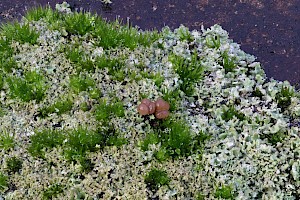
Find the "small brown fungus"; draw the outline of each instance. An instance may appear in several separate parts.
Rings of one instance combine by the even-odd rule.
[[[139,105],[137,109],[140,115],[148,115],[149,113],[149,108],[146,104],[143,103],[139,104]]]
[[[169,115],[169,110],[170,106],[168,102],[167,102],[162,99],[158,99],[157,101],[153,102],[148,99],[143,99],[141,102],[141,104],[139,104],[137,109],[140,115],[147,115],[154,114],[157,119],[164,119],[168,117]]]
[[[170,108],[170,107],[169,103],[165,101],[162,99],[158,99],[155,103],[156,107],[156,111],[160,111],[169,110]]]
[[[156,104],[148,99],[144,99],[140,102],[146,104],[149,108],[149,114],[151,114],[155,113],[155,108],[156,110],[155,105]]]
[[[156,107],[155,116],[157,119],[164,119],[168,117],[169,115],[169,111],[170,107],[169,103],[165,101],[162,99],[158,99],[155,103]]]
[[[146,104],[148,107],[151,102],[149,99],[148,99],[142,99],[141,102],[142,103]]]
[[[168,117],[169,115],[169,111],[167,110],[162,110],[164,111],[160,111],[155,113],[155,117],[158,119],[164,119]]]

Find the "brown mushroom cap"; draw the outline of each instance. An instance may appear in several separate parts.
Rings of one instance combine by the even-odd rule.
[[[151,103],[152,102],[148,99],[142,99],[141,102],[142,103],[146,104],[148,107]]]
[[[141,103],[138,107],[137,109],[140,115],[144,115],[155,114],[155,117],[158,119],[163,119],[168,117],[169,113],[169,111],[168,111],[170,107],[169,103],[165,101],[162,99],[158,99],[157,101],[153,102],[151,100],[147,99],[142,99]]]
[[[159,111],[155,113],[155,117],[158,119],[164,119],[168,117],[169,115],[169,111],[167,110],[162,110],[164,111]]]
[[[159,111],[168,111],[170,108],[170,106],[168,102],[167,102],[162,99],[159,99],[155,102],[156,108],[157,113]]]
[[[156,106],[154,102],[151,102],[148,107],[149,107],[149,114],[154,114],[156,110]]]
[[[140,115],[148,115],[149,113],[149,108],[146,104],[142,103],[138,106],[138,108],[137,109]]]
[[[142,103],[148,106],[149,110],[149,113],[147,114],[154,114],[156,109],[155,104],[155,103],[148,99],[142,99],[141,103]]]

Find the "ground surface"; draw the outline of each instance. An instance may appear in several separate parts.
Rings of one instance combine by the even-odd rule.
[[[215,0],[205,0],[201,1],[193,0],[186,1],[176,0],[166,0],[162,1],[156,0],[139,1],[135,0],[112,0],[112,4],[106,6],[98,0],[68,0],[73,8],[81,8],[95,12],[112,21],[118,14],[125,22],[128,17],[133,25],[137,25],[143,29],[160,29],[166,25],[172,28],[176,28],[181,24],[183,24],[191,29],[200,29],[201,25],[208,27],[214,24],[219,24],[230,33],[231,38],[235,41],[241,44],[243,50],[251,54],[255,55],[262,64],[268,77],[273,77],[279,80],[288,80],[294,85],[300,84],[300,42],[299,38],[300,30],[300,17],[299,13],[300,9],[300,0],[275,0],[271,2],[267,0],[241,0],[232,2],[227,0],[220,4],[221,1]],[[25,1],[21,0],[1,0],[0,5],[0,21],[10,20],[21,17],[25,11],[31,7],[39,4],[43,5],[50,4],[53,8],[57,2],[61,4],[62,0],[29,0]]]
[[[216,24],[209,29],[189,32],[183,25],[173,31],[165,27],[152,44],[152,39],[142,38],[140,33],[133,32],[128,36],[128,30],[118,24],[111,27],[89,14],[75,13],[64,16],[52,13],[49,8],[45,18],[40,20],[33,14],[26,16],[30,24],[21,27],[8,24],[2,28],[0,42],[1,49],[0,98],[0,182],[0,199],[131,199],[286,199],[295,200],[300,198],[300,93],[296,93],[287,81],[267,80],[265,73],[253,56],[242,51],[238,45],[228,38],[228,33]],[[155,116],[140,116],[136,109],[142,98],[154,100],[162,98],[170,103],[170,114],[166,121],[157,120],[160,105],[155,104],[156,111]]]

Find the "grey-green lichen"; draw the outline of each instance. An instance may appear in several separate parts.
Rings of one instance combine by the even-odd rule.
[[[217,25],[207,29],[189,31],[186,27],[182,26],[172,32],[167,26],[161,31],[158,39],[148,46],[139,45],[132,49],[122,46],[115,48],[103,48],[99,45],[99,38],[92,37],[90,33],[67,35],[65,26],[57,31],[47,20],[29,21],[24,18],[20,24],[26,24],[39,33],[36,44],[22,43],[12,40],[13,57],[17,64],[8,75],[18,77],[28,72],[34,71],[43,75],[47,88],[41,101],[32,100],[25,102],[10,97],[10,89],[5,75],[0,97],[3,113],[0,119],[0,133],[13,139],[13,145],[5,144],[10,148],[0,148],[0,175],[7,178],[8,184],[0,188],[0,198],[11,199],[41,199],[52,194],[51,191],[57,190],[52,199],[71,199],[83,197],[87,199],[109,199],[113,197],[120,199],[146,199],[150,197],[162,199],[195,199],[200,194],[207,199],[230,197],[238,199],[295,199],[299,198],[300,176],[300,123],[300,101],[299,94],[287,81],[281,82],[272,79],[268,80],[262,68],[254,57],[242,51],[236,43],[229,39],[227,32]],[[185,122],[194,138],[204,133],[210,136],[203,145],[203,150],[173,159],[166,159],[160,163],[155,157],[155,152],[162,150],[163,143],[150,144],[144,150],[140,147],[147,135],[154,132],[153,118],[144,118],[138,114],[136,107],[142,98],[157,99],[169,92],[177,106],[171,111],[171,117]],[[64,141],[63,145],[44,149],[44,158],[33,157],[29,152],[30,138],[38,132],[47,129],[69,132],[85,126],[89,131],[111,131],[127,141],[121,145],[95,146],[97,151],[86,152],[84,160],[92,169],[84,172],[82,163],[66,159],[65,148],[69,141]],[[197,62],[193,67],[201,66],[204,70],[201,79],[187,83],[194,88],[188,96],[181,87],[183,81],[170,59],[171,55],[180,56],[187,61],[196,55]],[[118,59],[122,65],[115,74],[106,66],[95,67],[91,70],[79,69],[80,65],[68,58],[63,50],[70,48],[78,48],[82,53],[81,59],[90,61],[91,66],[97,65],[97,58],[103,56],[112,59]],[[155,168],[165,171],[170,179],[169,183],[150,191],[145,182],[146,175]],[[98,121],[95,113],[99,104],[105,102],[107,106],[115,104],[117,100],[124,109],[123,115],[115,115],[113,111],[109,111],[109,116]],[[8,160],[15,157],[23,161],[20,169],[13,173],[9,172],[6,167]],[[82,89],[77,90],[70,84],[73,77],[88,77],[82,81],[90,80]],[[72,100],[72,105],[62,113],[55,103],[63,100]],[[41,110],[50,106],[52,111],[40,117]],[[153,77],[151,73],[164,77],[159,84]],[[0,34],[0,39],[5,40],[4,36]],[[70,11],[65,15],[73,15]]]

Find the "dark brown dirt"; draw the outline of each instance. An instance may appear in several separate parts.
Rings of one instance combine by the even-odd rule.
[[[68,0],[73,8],[88,10],[94,12],[110,20],[114,20],[118,16],[126,22],[129,17],[132,25],[136,25],[143,29],[160,29],[164,26],[168,26],[173,29],[183,24],[191,29],[195,29],[199,30],[201,25],[208,27],[216,23],[221,25],[230,33],[230,37],[236,42],[240,43],[242,49],[248,53],[255,55],[262,64],[268,77],[273,77],[278,80],[288,80],[295,85],[300,84],[300,0],[241,0],[237,1],[223,0],[161,0],[112,0],[112,5],[106,6],[98,0]],[[11,20],[16,18],[20,19],[26,10],[37,5],[43,5],[50,4],[53,8],[56,3],[61,3],[61,0],[51,0],[49,4],[47,0],[1,0],[0,5],[0,21]]]

